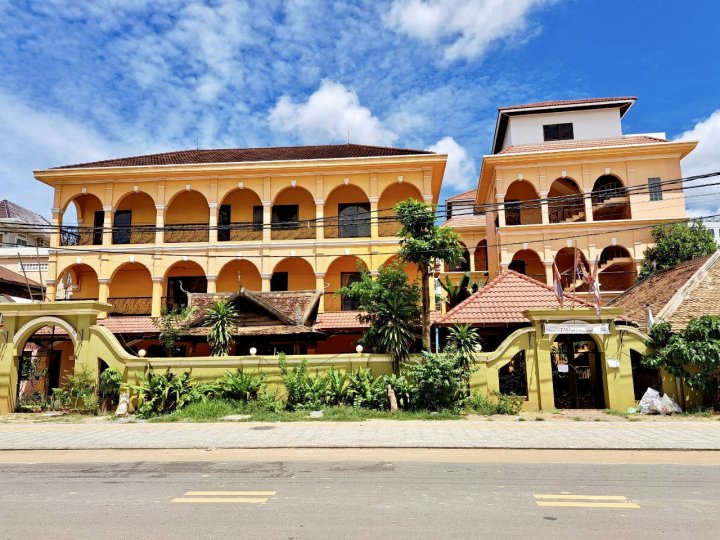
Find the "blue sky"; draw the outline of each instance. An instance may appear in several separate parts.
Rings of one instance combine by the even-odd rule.
[[[498,106],[548,99],[634,95],[640,98],[624,121],[625,133],[666,131],[670,138],[700,138],[700,147],[683,163],[685,174],[720,170],[720,37],[717,25],[720,7],[710,1],[638,0],[395,0],[367,2],[313,0],[246,2],[223,0],[201,2],[178,0],[0,0],[0,198],[7,198],[47,215],[52,203],[50,190],[32,178],[31,170],[84,161],[181,149],[330,143],[351,142],[434,149],[450,155],[443,196],[474,187],[482,154],[489,151]],[[718,212],[717,189],[688,200],[693,213]]]

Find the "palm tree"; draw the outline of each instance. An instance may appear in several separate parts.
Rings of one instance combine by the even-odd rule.
[[[205,326],[210,326],[210,331],[208,335],[208,339],[212,352],[212,356],[228,356],[235,332],[237,331],[238,315],[236,308],[233,304],[222,298],[206,309],[205,318]]]
[[[469,324],[458,324],[449,329],[447,352],[455,356],[459,366],[464,370],[466,381],[466,390],[469,395],[470,375],[471,366],[474,361],[476,353],[481,343],[479,332]]]
[[[396,296],[391,296],[387,298],[382,312],[377,314],[376,337],[379,344],[391,357],[393,365],[393,370],[397,375],[400,371],[400,365],[407,360],[414,345],[417,333],[416,306],[410,306],[404,303],[403,299]]]

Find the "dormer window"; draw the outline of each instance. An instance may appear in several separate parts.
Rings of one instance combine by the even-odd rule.
[[[559,124],[555,124],[543,125],[544,141],[570,140],[574,139],[573,124],[571,123],[563,123]]]

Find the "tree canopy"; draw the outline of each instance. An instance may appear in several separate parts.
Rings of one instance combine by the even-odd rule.
[[[394,209],[402,226],[399,236],[401,237],[399,255],[402,260],[417,264],[421,276],[423,345],[426,349],[430,351],[430,288],[428,280],[432,268],[437,260],[442,260],[449,264],[455,264],[463,258],[463,249],[457,233],[449,227],[437,225],[434,206],[412,199],[408,199],[397,204]]]
[[[644,253],[644,261],[638,277],[638,281],[644,280],[654,272],[670,268],[687,261],[713,253],[718,247],[712,234],[701,222],[695,221],[688,227],[684,223],[664,224],[653,227],[651,231],[655,245],[646,249]]]

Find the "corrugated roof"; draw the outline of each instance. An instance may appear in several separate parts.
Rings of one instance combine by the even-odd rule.
[[[523,153],[544,152],[562,150],[582,149],[650,144],[665,143],[670,142],[665,139],[662,139],[649,136],[628,136],[621,137],[597,139],[575,140],[551,141],[535,144],[509,146],[500,151],[499,154],[516,154]]]
[[[446,202],[463,201],[474,201],[476,198],[477,188],[472,189],[462,193],[457,194],[446,199]]]
[[[636,101],[638,99],[633,96],[625,96],[623,97],[590,98],[563,100],[554,100],[537,102],[517,105],[499,107],[498,110],[503,111],[519,109],[526,109],[543,108],[597,104],[595,103]]]
[[[10,220],[17,221],[22,223],[38,225],[49,225],[49,223],[43,216],[16,204],[8,200],[0,200],[0,220]]]
[[[708,261],[711,257],[702,257],[656,273],[636,284],[608,303],[609,306],[623,308],[625,317],[640,327],[643,331],[647,331],[645,306],[649,305],[657,322],[669,321],[675,331],[684,329],[691,318],[703,315],[720,315],[720,266],[717,253],[713,261]],[[694,279],[700,272],[705,264],[712,262],[712,266],[706,269],[707,273],[693,286],[682,292],[683,287]],[[680,297],[675,296],[680,292],[682,293]]]
[[[284,161],[349,158],[383,157],[409,155],[422,155],[435,154],[432,151],[356,144],[343,144],[339,145],[328,145],[252,148],[189,150],[178,151],[121,158],[62,166],[55,169],[82,168],[93,168],[176,165],[219,163],[231,163],[273,161]]]
[[[443,325],[463,323],[489,325],[497,325],[520,324],[529,322],[524,313],[527,309],[538,308],[561,308],[553,289],[545,284],[512,270],[506,270],[467,299],[448,312],[439,322]],[[582,300],[575,300],[577,306],[585,308],[594,306]],[[571,296],[565,295],[566,306],[572,302]]]

